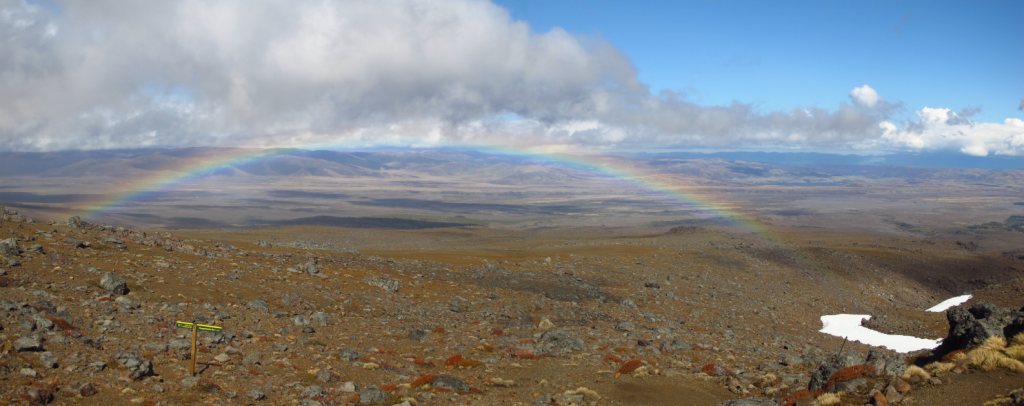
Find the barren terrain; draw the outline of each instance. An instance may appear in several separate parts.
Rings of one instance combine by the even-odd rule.
[[[947,336],[946,315],[922,311],[948,297],[969,293],[978,301],[1016,309],[1024,305],[1024,235],[1011,218],[1024,213],[1024,175],[1019,171],[816,168],[720,160],[657,159],[635,164],[669,173],[689,199],[648,187],[649,183],[549,163],[509,161],[484,157],[458,169],[421,161],[466,162],[447,158],[378,155],[375,172],[357,164],[349,174],[301,171],[330,166],[290,156],[292,174],[270,163],[227,168],[94,210],[96,203],[129,186],[110,176],[72,176],[79,170],[58,167],[0,177],[0,201],[7,205],[0,238],[15,240],[19,253],[5,253],[0,286],[0,400],[37,402],[50,396],[59,403],[236,404],[346,404],[716,404],[740,397],[784,401],[807,389],[813,372],[838,352],[862,360],[873,350],[892,365],[912,362],[889,351],[818,333],[821,314],[873,314],[872,329],[933,339]],[[996,379],[969,370],[901,393],[904,403],[930,399],[970,379],[1005,383],[959,390],[961,404],[981,403],[1014,388],[1017,375]],[[200,374],[188,375],[189,331],[175,328],[175,319],[222,325],[223,334],[200,333]],[[883,392],[889,381],[879,378],[844,388],[844,404],[864,404],[874,388]],[[160,171],[131,164],[155,159],[145,156],[101,160],[124,171]],[[17,350],[19,338],[38,339],[39,349]],[[110,288],[111,278],[124,281],[128,294]],[[732,217],[709,212],[709,207],[727,208]],[[85,222],[67,221],[70,215],[85,213]]]

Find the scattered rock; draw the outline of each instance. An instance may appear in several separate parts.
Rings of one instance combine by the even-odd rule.
[[[9,239],[0,240],[0,255],[8,257],[16,257],[20,255],[21,251],[15,238],[7,238]]]
[[[461,313],[465,312],[469,304],[468,300],[459,296],[456,296],[451,298],[449,302],[448,309],[452,312],[457,313]]]
[[[317,258],[313,257],[303,267],[303,269],[307,274],[314,275],[318,274],[319,272],[317,261]]]
[[[77,391],[76,389],[77,394],[83,397],[89,397],[97,394],[98,392],[95,386],[91,383],[82,383],[82,384],[78,386]]]
[[[41,364],[46,367],[52,369],[56,368],[59,366],[55,356],[52,352],[43,352],[39,354],[39,359]]]
[[[41,342],[39,338],[33,337],[22,337],[14,341],[13,346],[14,350],[18,352],[30,352],[43,351],[43,347]]]
[[[99,285],[109,293],[115,295],[125,295],[129,293],[129,290],[126,281],[122,278],[110,272],[107,272],[102,275]]]
[[[331,371],[325,368],[323,368],[316,372],[316,379],[323,383],[330,383],[337,379],[335,377],[331,372]]]
[[[340,351],[339,356],[342,360],[344,360],[348,362],[352,362],[358,360],[361,356],[361,354],[353,349],[345,348]]]
[[[265,312],[269,312],[269,306],[267,302],[261,299],[256,299],[247,303],[246,306],[247,309],[255,310],[259,310]]]
[[[626,332],[630,332],[635,330],[635,326],[632,322],[626,321],[622,321],[618,323],[617,323],[615,327],[616,330]]]
[[[262,365],[262,353],[254,351],[245,355],[242,362],[244,365],[249,366]]]
[[[53,390],[48,387],[31,387],[26,389],[25,394],[25,399],[28,400],[28,404],[35,405],[45,405],[53,402],[55,395]]]
[[[192,388],[196,387],[199,383],[199,376],[189,376],[182,379],[180,383],[183,388]]]
[[[387,394],[382,390],[374,386],[372,386],[364,389],[359,392],[359,404],[370,405],[377,404],[381,404],[387,400]]]
[[[409,339],[415,341],[421,341],[427,334],[428,333],[424,330],[420,329],[413,329],[409,331],[408,337]]]
[[[324,327],[328,325],[329,321],[329,317],[326,312],[319,311],[312,314],[310,318],[319,326]]]
[[[382,277],[367,277],[365,281],[369,285],[378,287],[388,292],[394,293],[398,291],[400,287],[400,282],[396,280],[391,279]]]
[[[546,331],[540,334],[538,338],[537,350],[538,354],[545,355],[565,355],[583,350],[584,346],[583,341],[577,338],[569,331],[558,329]]]
[[[248,393],[249,398],[255,401],[260,401],[265,399],[266,397],[265,393],[260,390],[256,389],[251,389]]]
[[[443,374],[441,375],[436,375],[431,382],[432,387],[450,390],[457,392],[468,392],[470,389],[469,385],[460,379],[451,375]]]
[[[78,216],[72,216],[67,220],[67,224],[69,228],[75,229],[79,229],[84,227],[87,223]]]
[[[116,355],[116,360],[129,371],[129,379],[137,380],[154,374],[152,362],[149,360],[142,358],[131,352],[122,352]]]
[[[847,354],[842,356],[830,356],[825,362],[821,363],[813,373],[808,384],[808,389],[812,391],[822,389],[833,373],[843,368],[852,366],[861,363],[857,356]]]

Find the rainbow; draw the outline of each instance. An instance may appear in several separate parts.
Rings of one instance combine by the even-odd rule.
[[[491,146],[472,145],[459,148],[494,154],[529,158],[562,165],[630,183],[700,209],[708,215],[726,220],[744,229],[758,233],[764,232],[756,219],[744,213],[735,205],[704,192],[698,192],[696,186],[676,176],[661,174],[639,166],[628,160],[606,155],[573,154]],[[258,161],[295,151],[295,148],[232,148],[206,150],[182,160],[181,165],[157,171],[154,175],[138,178],[116,186],[119,191],[87,204],[78,214],[85,218],[94,218],[115,208],[133,202],[144,201],[153,194],[173,189],[180,184],[207,176],[229,167]]]

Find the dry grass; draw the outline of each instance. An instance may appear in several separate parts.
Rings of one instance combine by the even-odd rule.
[[[1005,352],[1007,356],[1016,360],[1020,361],[1024,361],[1024,333],[1019,333],[1011,340],[1011,344],[1006,348]]]
[[[841,396],[839,393],[835,393],[829,392],[830,393],[825,393],[817,397],[813,403],[813,405],[818,406],[830,406],[837,405],[841,404]]]
[[[925,366],[924,369],[928,372],[933,375],[940,375],[951,371],[956,368],[957,364],[953,362],[934,362]]]
[[[999,336],[991,336],[983,344],[978,347],[967,352],[966,356],[962,361],[969,367],[986,371],[991,371],[998,368],[1006,369],[1018,373],[1024,373],[1024,363],[1012,354],[1018,355],[1024,352],[1024,346],[1014,346],[1008,349],[1006,345],[1006,340]]]
[[[909,365],[901,377],[908,382],[913,383],[919,383],[928,381],[932,376],[925,370],[915,365]]]
[[[1024,333],[1019,333],[1013,337],[1010,344],[1013,346],[1017,346],[1019,345],[1024,346]]]

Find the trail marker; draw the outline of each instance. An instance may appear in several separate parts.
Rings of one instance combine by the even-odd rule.
[[[198,331],[202,330],[203,331],[217,332],[222,330],[222,327],[218,326],[202,324],[192,322],[176,321],[176,327],[191,329],[192,333],[190,371],[191,375],[195,377],[196,371],[195,371],[197,352],[197,339]]]

